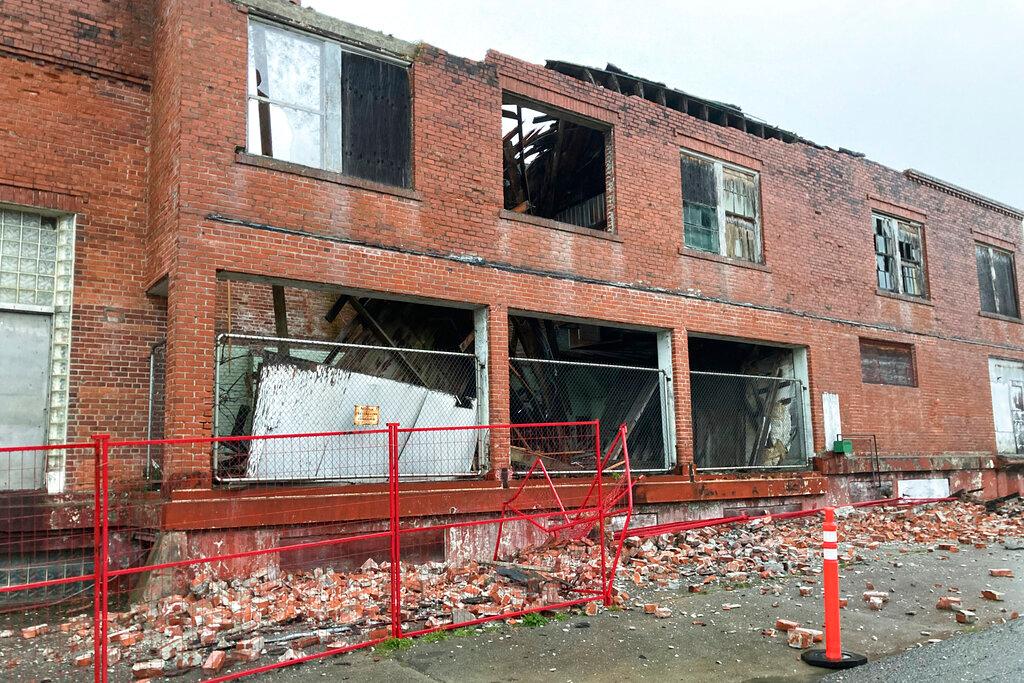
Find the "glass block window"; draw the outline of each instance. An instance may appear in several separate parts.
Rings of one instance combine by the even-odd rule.
[[[48,417],[48,442],[57,444],[66,440],[71,347],[72,297],[74,266],[74,220],[73,216],[57,217],[0,206],[0,308],[31,311],[50,314],[52,327],[50,357],[50,383]],[[63,490],[64,452],[51,451],[46,468],[47,488],[51,493]]]
[[[58,255],[58,228],[56,218],[14,210],[0,209],[0,305],[16,305],[53,307],[55,298]]]

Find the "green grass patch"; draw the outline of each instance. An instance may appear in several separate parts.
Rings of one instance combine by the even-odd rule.
[[[537,612],[534,612],[524,615],[520,625],[524,627],[539,627],[549,623],[550,619]]]
[[[373,647],[375,653],[382,656],[388,656],[393,654],[398,651],[407,649],[412,647],[414,643],[413,639],[405,638],[391,638],[378,644]]]

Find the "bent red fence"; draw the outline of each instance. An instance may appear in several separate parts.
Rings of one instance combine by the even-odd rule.
[[[73,658],[86,665],[91,644],[94,680],[173,674],[199,667],[211,680],[224,681],[407,637],[598,601],[609,602],[623,536],[608,532],[615,517],[627,529],[632,508],[632,476],[624,426],[602,453],[598,422],[404,429],[399,425],[342,433],[121,441],[99,436],[91,443],[32,449],[1,449],[19,459],[60,448],[92,450],[95,474],[92,490],[71,496],[85,505],[78,523],[78,548],[91,559],[70,576],[25,575],[27,580],[10,579],[0,595],[74,584],[82,587],[72,608],[81,614],[60,613],[55,620],[79,639]],[[262,515],[231,519],[230,528],[164,530],[163,517],[169,499],[157,492],[111,480],[111,462],[150,446],[208,452],[224,441],[244,441],[249,452],[255,440],[285,440],[289,447],[257,450],[280,458],[299,448],[311,463],[320,452],[337,461],[340,452],[381,469],[376,497],[387,504],[386,515],[365,515],[369,485],[308,506],[309,519],[350,520],[261,528]],[[439,487],[420,471],[433,458],[449,458],[452,452],[479,458],[495,445],[515,443],[526,452],[556,453],[560,440],[577,444],[588,429],[596,473],[553,480],[541,456],[512,484],[454,481]],[[25,544],[39,540],[25,514],[19,515],[11,497],[4,529],[8,556],[24,555]],[[57,555],[35,558],[36,568],[59,562]],[[30,494],[52,506],[54,498],[39,490]],[[417,463],[417,472],[402,471],[405,457]],[[438,514],[437,496],[445,496],[444,514]],[[51,595],[46,605],[64,604]],[[484,491],[490,502],[477,502]]]

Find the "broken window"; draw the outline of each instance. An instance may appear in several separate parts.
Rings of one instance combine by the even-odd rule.
[[[688,354],[690,372],[690,400],[694,463],[698,469],[721,469],[775,467],[799,467],[807,464],[807,433],[804,426],[803,384],[796,376],[799,362],[794,349],[746,341],[719,339],[689,335]]]
[[[408,71],[405,66],[350,51],[329,40],[257,22],[249,22],[248,152],[299,164],[331,170],[377,182],[404,187],[411,186],[411,107]]]
[[[873,214],[877,283],[880,290],[917,297],[925,297],[924,258],[922,243],[922,225],[878,214]]]
[[[681,170],[684,222],[684,244],[689,248],[753,262],[760,262],[761,245],[760,241],[758,177],[756,173],[684,151],[681,155]]]
[[[1013,256],[1010,252],[979,243],[976,247],[976,258],[982,311],[1017,318],[1019,316]]]
[[[502,108],[504,209],[596,230],[607,230],[605,129],[577,117],[553,112],[506,95]]]
[[[862,379],[864,383],[906,386],[917,386],[917,381],[913,355],[913,349],[911,345],[865,339],[861,339],[860,344],[862,375]]]

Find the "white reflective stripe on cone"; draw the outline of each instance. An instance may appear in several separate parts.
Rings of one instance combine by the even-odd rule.
[[[827,531],[827,530],[823,532],[823,541],[826,542],[833,542],[833,543],[837,542],[837,531]]]
[[[833,548],[824,548],[823,551],[825,560],[837,560],[838,554],[837,549]]]

